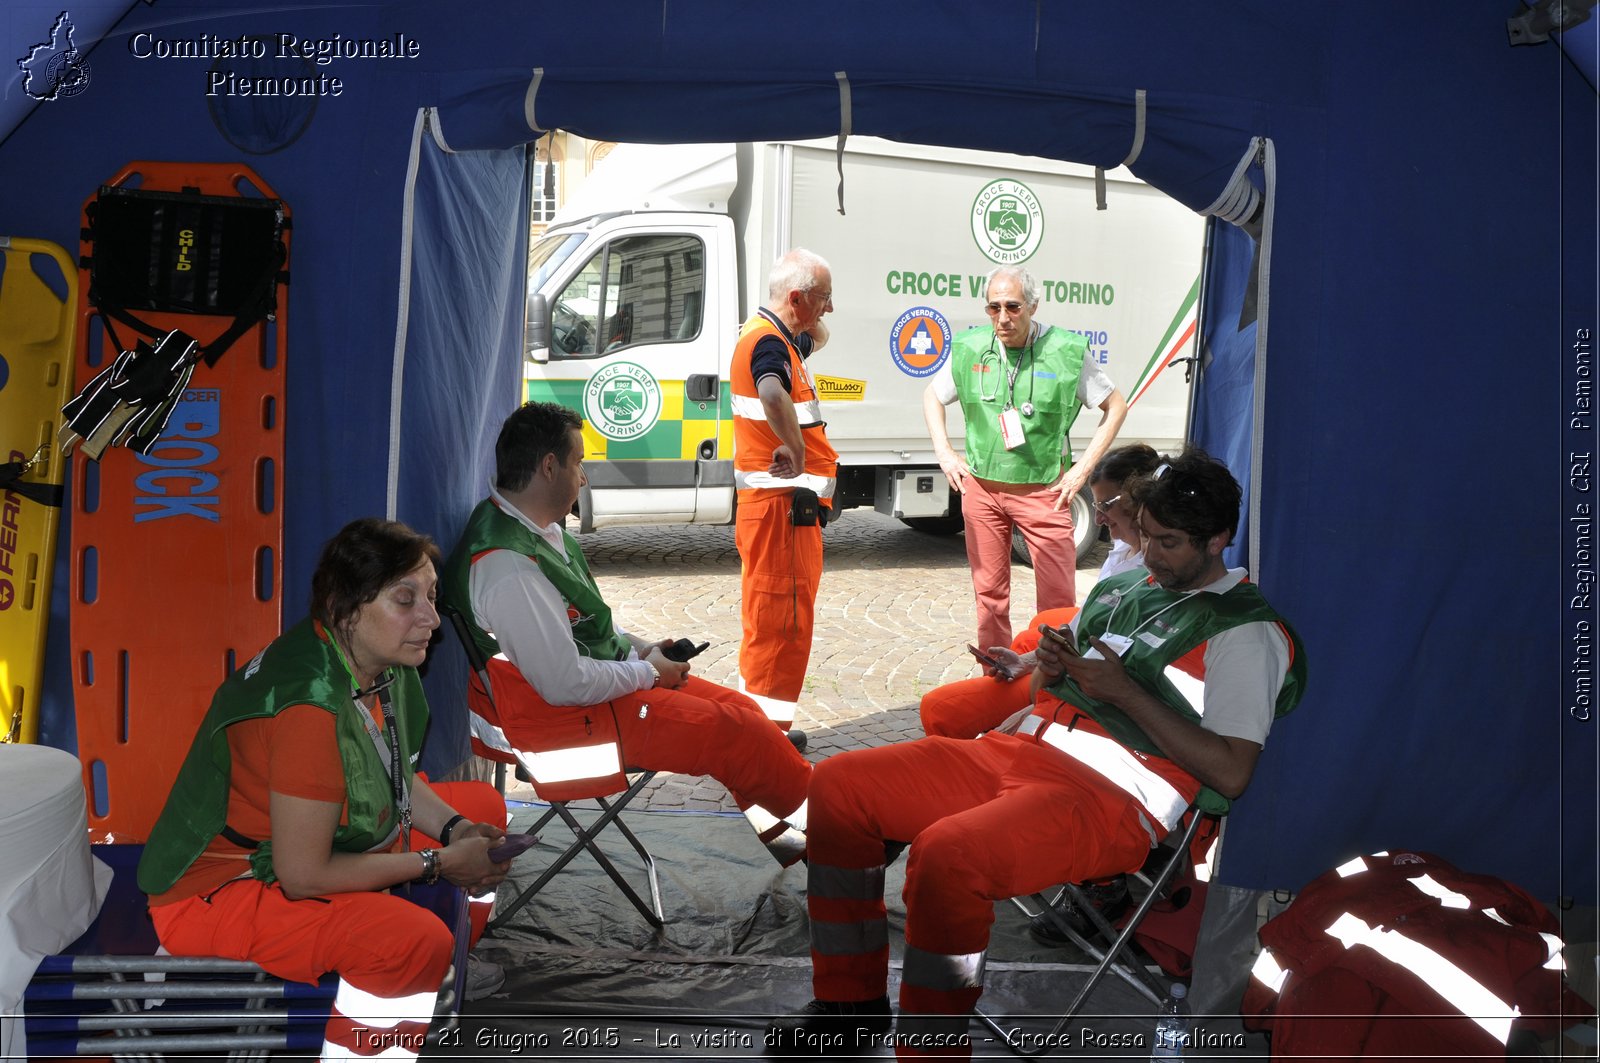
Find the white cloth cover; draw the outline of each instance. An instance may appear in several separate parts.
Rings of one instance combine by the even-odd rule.
[[[0,1051],[0,1057],[27,1059],[21,997],[42,956],[53,954],[77,939],[96,917],[111,881],[112,869],[91,855],[87,831],[86,802],[79,760],[68,753],[47,746],[0,744],[0,889],[0,1017]]]

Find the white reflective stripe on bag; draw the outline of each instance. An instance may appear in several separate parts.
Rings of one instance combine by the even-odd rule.
[[[1508,1042],[1513,1021],[1521,1015],[1519,1009],[1501,999],[1491,990],[1449,959],[1428,946],[1409,939],[1397,931],[1371,926],[1352,914],[1344,913],[1327,928],[1327,934],[1339,940],[1346,949],[1359,945],[1368,947],[1399,967],[1409,971],[1461,1013],[1503,1044]]]
[[[1251,975],[1274,993],[1280,993],[1289,972],[1279,964],[1270,949],[1264,948],[1253,965]]]
[[[1108,737],[1052,723],[1038,716],[1029,716],[1018,733],[1034,735],[1043,743],[1059,750],[1088,767],[1134,798],[1170,832],[1180,822],[1188,804],[1184,797],[1165,779],[1144,765],[1134,753]]]

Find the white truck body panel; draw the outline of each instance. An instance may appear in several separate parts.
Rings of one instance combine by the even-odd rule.
[[[618,145],[558,214],[543,240],[574,244],[536,269],[529,291],[555,312],[555,340],[529,353],[527,397],[557,399],[584,411],[592,484],[580,505],[585,529],[615,523],[726,522],[732,514],[732,431],[726,408],[728,366],[740,323],[766,300],[766,271],[784,249],[802,245],[824,256],[833,268],[831,342],[809,362],[824,402],[829,437],[840,454],[842,500],[909,518],[943,514],[946,493],[923,421],[922,394],[957,331],[988,322],[982,310],[984,276],[1003,260],[1017,259],[1041,281],[1038,322],[1087,333],[1090,353],[1134,405],[1117,442],[1141,440],[1169,452],[1185,437],[1189,390],[1183,366],[1144,372],[1191,353],[1204,224],[1202,218],[1120,170],[1107,174],[1108,210],[1097,210],[1093,169],[1050,160],[851,138],[844,153],[844,214],[839,213],[839,161],[832,141],[678,146]],[[1101,417],[1086,409],[1070,432],[1075,452],[1082,453]],[[1020,216],[1025,235],[994,228],[993,219]],[[963,439],[959,408],[946,411],[952,441]]]

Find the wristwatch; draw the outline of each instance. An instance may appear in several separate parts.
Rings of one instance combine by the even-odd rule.
[[[419,850],[418,854],[423,860],[423,871],[418,880],[424,884],[430,885],[437,882],[441,872],[439,856],[437,850],[430,848]]]

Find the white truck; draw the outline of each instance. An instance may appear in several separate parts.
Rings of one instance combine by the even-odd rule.
[[[953,533],[962,526],[924,425],[921,396],[933,373],[949,358],[954,333],[988,321],[982,310],[984,276],[999,264],[1024,264],[1041,283],[1037,321],[1087,334],[1090,351],[1133,405],[1118,442],[1144,440],[1163,452],[1182,443],[1189,410],[1188,357],[1193,348],[1203,219],[1121,170],[1107,174],[1107,210],[1098,210],[1092,168],[1040,159],[851,138],[841,160],[832,141],[663,146],[618,144],[578,190],[531,249],[525,397],[568,405],[583,415],[588,483],[579,501],[580,530],[639,523],[730,523],[735,501],[728,368],[741,322],[766,300],[766,270],[790,246],[806,246],[829,260],[833,275],[831,339],[809,362],[840,463],[836,505],[869,506],[925,531]],[[1070,433],[1080,454],[1099,422],[1099,411],[1085,410]],[[1098,531],[1082,495],[1074,508],[1082,550]],[[953,443],[964,435],[957,407],[947,417]]]

